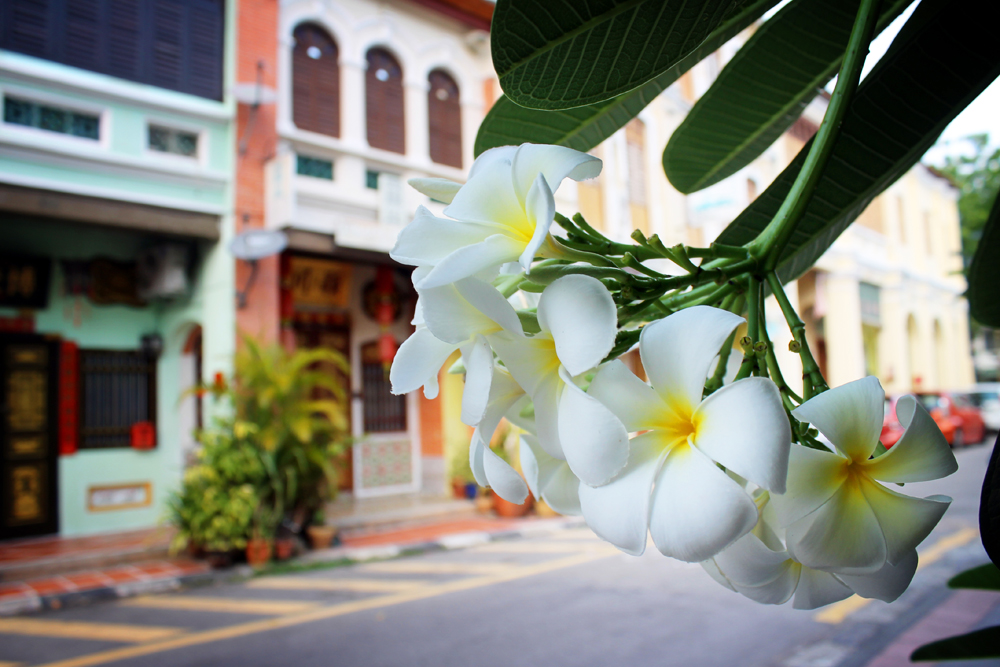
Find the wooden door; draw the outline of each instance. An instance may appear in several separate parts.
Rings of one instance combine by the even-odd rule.
[[[0,540],[54,533],[58,531],[58,512],[57,467],[58,447],[56,431],[57,418],[58,344],[33,334],[0,334],[0,490]]]

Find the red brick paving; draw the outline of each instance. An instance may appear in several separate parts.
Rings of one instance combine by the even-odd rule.
[[[56,536],[39,538],[31,538],[4,542],[0,542],[0,568],[40,560],[72,556],[95,555],[111,552],[118,553],[146,549],[165,548],[171,538],[172,530],[165,527],[116,533],[115,534],[70,538]]]
[[[891,645],[867,664],[867,667],[909,667],[913,664],[909,659],[910,654],[921,645],[947,637],[971,631],[979,621],[1000,603],[1000,596],[996,592],[973,590],[959,590],[903,634]]]

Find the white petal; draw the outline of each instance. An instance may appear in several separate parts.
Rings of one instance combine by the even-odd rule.
[[[886,542],[880,525],[871,507],[855,481],[848,479],[823,506],[805,517],[788,526],[786,530],[786,542],[790,554],[805,566],[816,569],[870,573],[878,570],[885,564],[887,555]]]
[[[537,437],[542,448],[553,457],[565,460],[564,449],[559,436],[558,413],[560,398],[565,388],[563,382],[557,374],[552,374],[544,379],[538,386],[532,397],[535,410],[535,422]]]
[[[544,500],[554,511],[566,515],[581,515],[579,492],[580,482],[570,470],[566,462],[549,456],[539,445],[537,439],[531,436],[521,436],[520,457],[521,466],[535,498]]]
[[[529,396],[523,395],[517,400],[505,414],[506,419],[522,430],[532,435],[536,435],[537,430],[533,413],[533,405]],[[520,413],[526,411],[530,407],[532,412],[526,416]]]
[[[699,563],[710,576],[714,580],[721,585],[730,590],[736,592],[736,589],[732,583],[727,580],[718,567],[714,559],[709,559]]]
[[[616,309],[610,293],[601,282],[592,277],[580,275],[568,275],[555,281],[544,290],[537,311],[539,324],[544,331],[551,332],[559,359],[572,376],[576,376],[596,366],[610,351],[613,346],[617,329]]]
[[[644,327],[640,337],[640,353],[644,367],[654,389],[670,404],[686,402],[692,412],[701,401],[704,386],[709,370],[731,332],[745,320],[729,312],[707,306],[696,306],[676,313]]]
[[[539,145],[526,143],[518,147],[513,157],[513,178],[515,190],[519,198],[523,201],[527,198],[527,193],[538,175],[542,175],[553,193],[558,189],[562,181],[568,177],[578,181],[598,177],[602,167],[602,161],[590,155],[565,147],[553,145]]]
[[[619,358],[601,366],[586,392],[598,400],[622,421],[627,431],[634,432],[650,429],[654,426],[658,417],[666,408],[662,399],[651,387],[636,376]]]
[[[781,576],[786,562],[790,557],[784,550],[776,552],[770,549],[757,537],[751,533],[739,539],[714,557],[716,564],[730,582],[737,586],[751,587],[760,586],[770,583]]]
[[[469,278],[455,283],[456,289],[467,302],[485,316],[505,330],[518,335],[523,335],[523,329],[515,310],[497,289],[488,283],[474,278]]]
[[[788,526],[819,508],[832,497],[846,480],[848,461],[838,454],[816,450],[798,445],[792,445],[790,449],[786,492],[782,495],[772,496],[769,506],[774,511],[781,526]]]
[[[772,581],[756,586],[736,586],[736,590],[743,595],[759,603],[778,605],[788,601],[798,586],[802,569],[800,565],[788,558],[781,565],[777,575]]]
[[[629,462],[619,476],[608,484],[598,487],[581,484],[579,491],[582,511],[587,524],[598,536],[614,545],[621,550],[632,555],[641,555],[645,549],[649,520],[650,499],[655,477],[660,465],[663,443],[655,433],[648,433],[633,438],[630,442]]]
[[[524,338],[506,333],[500,333],[490,337],[490,341],[498,355],[516,381],[528,394],[533,396],[544,381],[558,374],[559,362],[551,337],[543,333],[529,338]]]
[[[458,345],[464,343],[478,334],[489,333],[499,330],[498,324],[465,299],[454,283],[431,289],[418,290],[425,326],[440,340]]]
[[[758,520],[757,506],[743,489],[703,454],[692,447],[682,444],[671,450],[656,480],[650,516],[650,532],[657,549],[665,555],[689,562],[698,562],[712,557],[750,531]]]
[[[447,216],[459,220],[480,223],[493,226],[497,229],[516,230],[525,236],[525,243],[530,236],[530,232],[524,210],[523,199],[518,198],[514,190],[511,173],[511,167],[502,160],[498,160],[479,169],[468,180],[444,211]]]
[[[476,482],[480,487],[488,488],[489,484],[484,464],[486,444],[483,439],[478,428],[476,428],[470,440],[470,448],[469,452],[470,462],[470,467]]]
[[[898,442],[884,454],[863,464],[873,478],[888,482],[906,483],[932,480],[950,475],[958,469],[957,460],[938,426],[924,408],[911,396],[904,396],[896,402],[896,416],[906,430]]]
[[[490,267],[497,267],[503,263],[517,259],[524,245],[507,236],[496,234],[480,242],[457,249],[439,261],[423,280],[416,286],[421,289],[428,289],[445,285],[473,276]]]
[[[881,569],[873,574],[865,575],[836,575],[860,597],[877,599],[887,602],[893,602],[904,592],[909,585],[916,571],[918,563],[918,556],[916,550],[913,550],[901,557],[896,565],[888,563]]]
[[[407,181],[409,185],[422,194],[434,200],[447,204],[451,203],[455,195],[462,186],[461,184],[447,179],[439,178],[414,178]]]
[[[826,391],[805,402],[791,413],[795,418],[810,423],[822,433],[842,452],[855,461],[865,461],[870,457],[878,443],[883,422],[885,393],[876,377],[870,376]]]
[[[803,610],[815,609],[850,597],[852,591],[835,577],[831,574],[802,566],[801,572],[792,608]]]
[[[437,375],[436,373],[426,380],[424,386],[424,395],[428,400],[432,400],[436,398],[439,392],[439,384]]]
[[[558,407],[558,418],[559,438],[566,460],[574,474],[584,483],[593,486],[605,484],[622,470],[629,458],[629,443],[628,434],[623,424],[605,406],[576,386],[564,367],[559,373],[565,384]]]
[[[501,368],[494,367],[492,375],[492,383],[489,389],[489,400],[484,414],[475,431],[480,434],[484,442],[490,442],[501,420],[514,404],[524,396],[524,392],[514,380],[509,373]]]
[[[481,154],[474,161],[469,173],[470,178],[496,163],[501,163],[506,165],[508,169],[512,169],[512,162],[517,150],[517,146],[502,146],[489,149]]]
[[[462,356],[466,371],[465,384],[463,392],[461,418],[463,423],[475,427],[483,419],[490,396],[490,391],[493,375],[494,365],[492,349],[484,336],[477,334],[472,341],[462,347]]]
[[[555,204],[552,192],[543,177],[539,175],[528,193],[525,203],[525,212],[528,222],[533,228],[532,236],[518,260],[523,270],[528,271],[536,255],[546,238],[554,218],[555,210]]]
[[[521,476],[506,462],[488,447],[483,448],[485,473],[491,488],[503,499],[516,504],[522,504],[527,497],[528,488]]]
[[[401,344],[395,355],[390,371],[390,378],[393,394],[404,394],[415,390],[436,376],[441,367],[458,346],[440,341],[427,329],[419,328]]]
[[[891,563],[897,563],[927,537],[940,520],[952,500],[944,496],[933,496],[926,498],[917,498],[898,493],[868,479],[863,479],[860,484],[861,490],[874,513],[884,534],[887,551],[887,560]]]
[[[751,377],[723,387],[707,398],[695,411],[694,420],[696,427],[695,446],[712,459],[761,487],[780,494],[785,492],[791,433],[788,418],[783,408],[779,392],[775,384],[767,378]]]
[[[413,220],[399,232],[395,245],[390,254],[393,259],[404,264],[419,266],[436,264],[457,249],[484,241],[488,237],[497,233],[495,229],[489,226],[440,218],[435,216],[424,207],[420,205]]]

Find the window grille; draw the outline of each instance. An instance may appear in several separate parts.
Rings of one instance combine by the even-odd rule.
[[[16,98],[4,97],[4,122],[95,140],[99,139],[100,122],[97,115],[87,114]]]
[[[383,365],[379,357],[378,342],[372,342],[362,346],[362,382],[364,429],[367,433],[407,431],[406,395],[392,395],[388,371]]]
[[[326,160],[299,155],[297,155],[297,165],[296,170],[299,175],[325,179],[329,180],[333,180],[333,161]]]
[[[131,446],[131,426],[139,422],[156,422],[156,361],[139,351],[99,350],[80,350],[80,431],[79,448],[84,449],[127,447]]]
[[[378,190],[379,176],[379,172],[374,170],[366,170],[366,188]]]
[[[154,125],[149,125],[148,130],[148,146],[151,150],[179,155],[187,157],[196,157],[198,152],[198,134]]]

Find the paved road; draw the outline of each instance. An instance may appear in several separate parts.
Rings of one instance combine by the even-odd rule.
[[[947,493],[956,499],[936,532],[922,545],[921,567],[910,590],[893,605],[852,599],[813,613],[760,606],[716,585],[696,566],[666,559],[654,552],[637,559],[618,553],[582,528],[387,561],[251,580],[243,583],[133,599],[0,621],[0,667],[13,665],[151,667],[187,665],[250,667],[280,665],[312,666],[456,666],[570,665],[812,667],[890,666],[882,650],[952,595],[942,585],[952,573],[986,560],[975,530],[979,488],[990,448],[978,445],[959,452],[961,470],[948,480],[906,486],[911,494]]]

